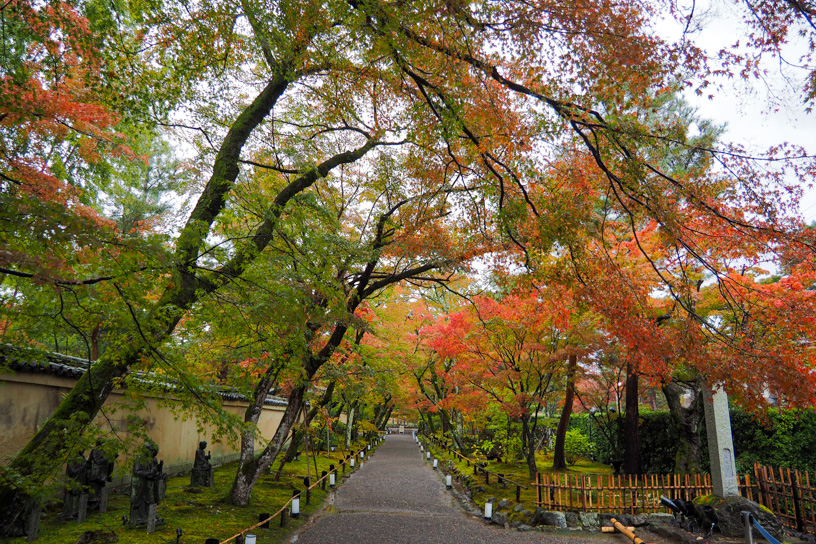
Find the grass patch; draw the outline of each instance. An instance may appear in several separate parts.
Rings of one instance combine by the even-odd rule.
[[[291,498],[293,487],[301,490],[301,519],[289,519],[286,527],[281,529],[279,517],[270,521],[270,529],[255,529],[249,532],[257,535],[258,544],[272,544],[281,542],[305,523],[309,517],[321,508],[329,488],[324,493],[319,486],[312,490],[310,505],[306,505],[306,496],[303,479],[308,474],[305,455],[301,455],[299,460],[286,465],[278,482],[273,481],[274,473],[261,476],[253,488],[251,502],[246,508],[227,504],[226,499],[233,482],[237,468],[237,462],[215,469],[215,488],[199,488],[195,493],[189,491],[189,474],[168,479],[166,498],[159,504],[158,515],[165,522],[149,535],[144,527],[138,528],[122,525],[122,517],[129,514],[129,495],[110,495],[107,513],[89,512],[86,522],[79,524],[74,521],[60,521],[61,505],[55,504],[45,509],[37,541],[50,544],[74,544],[85,531],[114,531],[120,544],[175,544],[177,527],[181,527],[183,532],[179,544],[202,544],[206,538],[225,539],[259,522],[259,513],[275,513]],[[343,481],[343,473],[339,463],[344,453],[338,451],[327,457],[325,451],[317,459],[317,476],[313,457],[309,457],[312,483],[319,478],[322,471],[328,471],[331,463],[338,469],[338,486]],[[27,543],[25,536],[0,541],[17,544]],[[346,475],[352,471],[347,466]],[[361,443],[353,451],[359,450]],[[272,469],[277,470],[277,462]]]

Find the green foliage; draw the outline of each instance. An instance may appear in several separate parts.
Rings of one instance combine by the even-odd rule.
[[[774,467],[788,467],[803,470],[816,470],[816,460],[812,453],[816,448],[816,413],[812,410],[786,410],[772,409],[768,411],[766,420],[760,420],[737,408],[731,407],[731,418],[735,454],[738,473],[751,473],[755,462]],[[673,472],[678,443],[668,412],[645,412],[640,413],[641,467],[645,474],[664,474]],[[607,464],[611,463],[614,449],[605,433],[599,428],[603,420],[599,416],[594,423],[589,413],[572,415],[570,426],[589,436],[589,429],[592,425],[591,441],[599,461]],[[703,453],[702,465],[705,470],[709,465],[705,425],[701,425],[701,449]],[[615,438],[622,441],[622,423]]]
[[[574,465],[579,458],[588,458],[592,455],[593,445],[585,435],[576,429],[571,429],[566,432],[564,450],[566,462],[570,465]]]
[[[573,414],[570,420],[570,428],[579,430],[587,436],[593,446],[593,453],[598,461],[605,464],[611,464],[613,460],[618,461],[622,460],[623,454],[623,418],[615,413],[598,413],[593,416],[587,413]]]
[[[785,467],[811,471],[816,470],[816,457],[813,453],[816,449],[816,413],[812,410],[786,410],[772,409],[768,411],[767,421],[758,421],[749,414],[737,409],[731,409],[731,416],[737,465],[738,472],[752,472],[754,462],[775,467]]]
[[[639,425],[641,440],[641,446],[640,450],[642,470],[649,474],[665,474],[673,472],[677,447],[675,435],[668,412],[647,412],[641,411]]]

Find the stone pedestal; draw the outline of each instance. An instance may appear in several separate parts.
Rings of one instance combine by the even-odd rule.
[[[153,533],[156,531],[157,523],[157,504],[150,504],[148,509],[147,528],[147,533]]]
[[[38,538],[39,533],[42,510],[41,506],[35,505],[31,508],[26,521],[26,527],[25,529],[28,542],[32,542]]]
[[[87,518],[89,496],[86,492],[80,495],[78,506],[78,511],[76,521],[79,523],[84,523]]]
[[[727,396],[722,388],[717,387],[713,390],[706,389],[704,406],[711,470],[712,482],[715,495],[722,498],[739,495],[738,481],[735,468],[735,461]]]
[[[106,485],[101,489],[99,499],[99,512],[103,513],[107,511],[107,509],[109,498],[110,489]]]

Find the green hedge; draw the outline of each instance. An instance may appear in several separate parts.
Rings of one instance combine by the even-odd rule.
[[[756,421],[749,415],[739,410],[732,410],[731,414],[735,453],[737,457],[737,464],[739,472],[746,472],[752,470],[754,462],[775,467],[785,467],[816,472],[816,410],[770,410],[766,424]]]
[[[816,413],[812,410],[769,410],[766,421],[759,421],[736,407],[731,409],[731,417],[737,468],[740,473],[751,472],[754,462],[777,467],[797,468],[801,470],[816,471]],[[678,440],[674,432],[668,412],[653,412],[645,411],[640,414],[641,468],[644,473],[655,474],[673,472]],[[619,414],[599,415],[594,418],[586,413],[572,415],[570,426],[590,438],[598,461],[610,465],[616,456],[622,461],[623,445],[623,416]],[[702,464],[704,469],[708,468],[706,431],[704,423],[701,430]]]

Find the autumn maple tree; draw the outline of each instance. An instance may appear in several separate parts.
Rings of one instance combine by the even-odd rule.
[[[244,504],[257,469],[274,461],[314,377],[341,346],[363,301],[395,282],[438,284],[477,255],[504,262],[503,272],[531,270],[536,286],[568,289],[584,308],[599,315],[639,375],[670,376],[674,365],[698,368],[709,383],[724,384],[740,400],[757,401],[763,388],[778,390],[791,404],[812,404],[814,387],[790,387],[812,379],[806,313],[784,310],[810,307],[813,237],[794,215],[799,181],[813,176],[814,162],[803,149],[779,144],[757,160],[735,146],[698,138],[688,119],[663,107],[680,87],[703,92],[718,73],[739,75],[745,59],[711,59],[686,36],[673,40],[656,34],[653,23],[667,13],[683,24],[687,15],[671,3],[461,3],[350,1],[268,3],[256,1],[130,4],[11,2],[2,10],[12,38],[3,50],[2,92],[2,218],[9,233],[0,258],[4,282],[25,281],[43,298],[93,284],[111,314],[72,321],[83,338],[104,322],[107,347],[25,448],[4,471],[0,503],[19,505],[0,519],[5,528],[16,519],[29,489],[42,483],[69,454],[61,429],[78,434],[94,419],[115,384],[135,369],[156,370],[199,309],[217,321],[219,295],[255,313],[246,323],[257,324],[265,310],[253,304],[288,281],[287,299],[271,313],[302,316],[290,329],[274,331],[274,358],[251,355],[273,375],[287,353],[286,369],[297,369],[282,430],[235,488],[233,502]],[[173,141],[184,167],[169,169],[179,205],[163,230],[149,220],[124,244],[109,195],[120,194],[124,182],[95,165],[141,158],[127,146],[127,127],[146,127]],[[764,284],[761,265],[782,260],[794,264],[782,282]],[[776,2],[759,19],[780,25],[788,3]],[[182,377],[186,366],[181,358],[161,371]],[[16,296],[3,311],[10,316],[27,302]],[[795,21],[808,21],[809,11],[798,9]],[[256,401],[269,384],[258,382]],[[767,42],[751,42],[761,53]],[[104,189],[109,178],[119,189]]]

